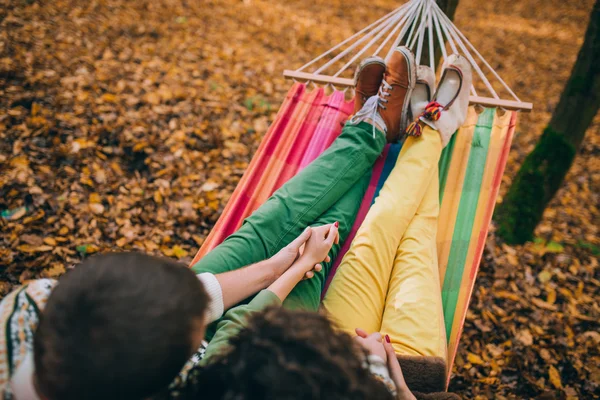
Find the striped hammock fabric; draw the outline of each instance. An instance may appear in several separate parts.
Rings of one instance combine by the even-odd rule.
[[[503,113],[489,107],[479,114],[470,106],[467,120],[444,150],[440,160],[440,194],[441,204],[437,243],[444,312],[448,341],[449,367],[454,359],[495,204],[516,123],[516,111]],[[344,93],[337,91],[328,96],[321,87],[309,92],[304,84],[296,83],[289,91],[279,113],[266,135],[218,221],[194,259],[192,265],[239,228],[243,221],[247,217],[271,196],[273,192],[326,149],[340,133],[353,108],[353,102],[345,101]],[[383,154],[374,165],[370,183],[349,236],[343,246],[325,286],[325,292],[354,236],[395,163],[402,144],[386,145]]]

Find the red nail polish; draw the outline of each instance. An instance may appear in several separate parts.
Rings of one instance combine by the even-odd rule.
[[[339,227],[339,223],[337,220],[334,224],[334,225],[336,228]]]
[[[385,339],[387,343],[391,343],[391,341],[389,335],[386,334],[385,337]]]

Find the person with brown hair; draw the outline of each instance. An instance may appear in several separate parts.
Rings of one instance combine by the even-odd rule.
[[[5,297],[0,304],[1,327],[0,344],[0,398],[23,400],[107,400],[143,400],[166,388],[192,354],[199,348],[204,337],[209,298],[201,282],[189,268],[173,260],[136,253],[110,253],[90,257],[56,281],[48,279],[35,280],[26,284]]]

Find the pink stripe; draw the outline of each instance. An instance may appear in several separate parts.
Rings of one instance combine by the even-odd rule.
[[[384,167],[386,158],[389,150],[389,145],[386,145],[382,153],[374,164],[370,182],[359,209],[357,216],[350,232],[338,254],[330,272],[321,296],[322,299],[324,297],[339,266],[344,256],[349,249],[352,242],[357,232],[365,218],[371,206],[376,189]]]
[[[307,116],[313,109],[315,98],[322,94],[323,89],[318,89],[311,92],[305,92],[296,108],[286,129],[269,160],[268,165],[261,175],[257,176],[249,193],[252,200],[247,204],[243,214],[245,218],[250,215],[262,204],[268,199],[275,190],[275,186],[279,177],[288,166],[284,162],[301,132],[302,134],[303,122]],[[236,230],[242,223],[243,219],[239,221]],[[225,237],[233,233],[235,230],[227,233]]]
[[[324,151],[326,150],[340,133],[344,123],[348,118],[353,109],[353,101],[346,102],[344,92],[336,91],[330,97],[313,138],[308,147],[300,163],[300,169],[304,168],[320,155]]]
[[[258,178],[264,174],[271,155],[284,134],[298,104],[305,91],[306,85],[298,83],[291,87],[274,122],[270,127],[241,179],[217,222],[193,260],[192,265],[196,263],[199,259],[219,244],[230,234],[234,232],[241,216],[239,209],[245,206],[255,189]]]
[[[324,89],[319,89],[315,94],[312,105],[301,126],[296,136],[295,140],[284,161],[287,165],[287,168],[283,170],[276,182],[273,192],[275,191],[291,178],[298,172],[300,166],[300,162],[309,144],[316,134],[317,129],[329,97],[324,95]]]

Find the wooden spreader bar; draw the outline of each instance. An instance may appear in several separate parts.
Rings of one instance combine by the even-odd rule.
[[[283,74],[285,78],[291,79],[302,82],[312,82],[325,85],[330,84],[336,87],[341,87],[350,88],[354,87],[354,83],[353,79],[342,78],[325,75],[302,72],[289,70],[285,70]],[[475,96],[470,96],[470,105],[479,105],[485,107],[496,107],[508,110],[513,110],[527,112],[531,112],[533,107],[532,103],[512,100],[506,100],[489,97]]]

